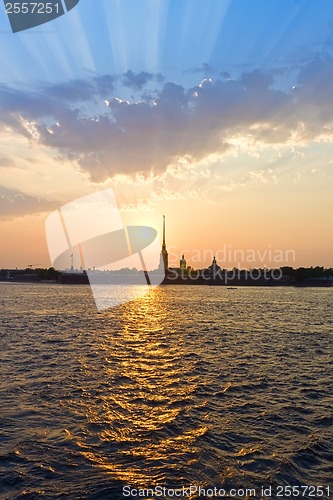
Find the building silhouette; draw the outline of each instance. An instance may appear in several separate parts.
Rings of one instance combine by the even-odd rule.
[[[186,260],[184,256],[184,254],[183,254],[181,259],[180,260],[180,270],[186,270]]]

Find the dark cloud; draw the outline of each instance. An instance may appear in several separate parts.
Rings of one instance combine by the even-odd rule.
[[[310,106],[315,106],[319,108],[332,108],[333,100],[333,59],[317,59],[306,66],[302,68],[298,76],[298,86],[296,89],[297,98],[307,102]]]
[[[42,96],[47,95],[50,99],[65,101],[72,103],[89,101],[97,97],[102,97],[110,95],[115,89],[115,84],[117,80],[117,77],[109,75],[103,75],[101,76],[94,76],[89,81],[81,79],[77,79],[69,82],[50,85],[42,89],[40,93]]]
[[[216,73],[216,72],[215,68],[208,63],[203,63],[201,67],[197,67],[184,71],[187,73],[199,74],[208,75],[212,75]]]
[[[4,156],[0,157],[0,168],[7,167],[11,167],[15,166],[15,162],[11,159],[7,157],[2,157]]]
[[[73,118],[73,105],[79,105],[80,103],[97,102],[109,95],[114,91],[114,84],[115,78],[111,76],[105,75],[106,76],[94,77],[89,81],[81,80],[75,80],[61,84],[50,85],[33,92],[14,89],[4,85],[0,85],[0,130],[2,126],[8,126],[14,129],[23,135],[29,137],[29,133],[22,123],[22,118],[32,122],[49,119],[57,120],[60,115],[65,122]],[[77,117],[80,110],[76,110]]]
[[[97,95],[101,97],[104,97],[111,94],[115,89],[115,86],[117,81],[117,77],[110,75],[104,75],[100,76],[93,77],[93,81],[97,91]]]
[[[262,73],[258,68],[248,73],[244,73],[241,77],[241,81],[245,86],[248,89],[258,92],[265,91],[273,85],[274,80],[272,76]]]
[[[57,207],[57,203],[42,198],[29,195],[20,191],[10,189],[0,186],[0,217],[4,219],[14,217],[45,212],[55,209]]]
[[[142,90],[142,89],[149,81],[153,80],[154,76],[153,74],[146,72],[142,71],[138,73],[134,73],[133,71],[129,70],[125,73],[125,74],[122,79],[122,82],[125,87],[129,87],[135,90]],[[160,74],[159,77],[160,79]]]
[[[229,80],[231,78],[231,74],[229,72],[225,71],[221,71],[219,74],[220,77],[221,75],[222,79],[227,80]]]
[[[59,99],[72,102],[80,102],[89,101],[95,93],[95,89],[93,84],[88,82],[84,80],[75,80],[60,84],[51,85],[45,88],[42,92],[48,94],[51,98],[55,99]]]
[[[151,172],[160,173],[170,164],[185,156],[190,161],[198,161],[212,153],[223,154],[228,148],[228,138],[238,134],[243,135],[255,142],[260,141],[270,145],[289,141],[294,137],[296,142],[316,139],[323,134],[332,135],[333,111],[333,59],[318,60],[304,66],[299,73],[297,87],[287,92],[275,89],[273,74],[266,74],[259,70],[243,73],[239,79],[231,79],[229,74],[222,74],[218,80],[205,79],[198,86],[188,89],[173,82],[167,82],[158,90],[143,95],[140,102],[121,100],[121,92],[115,90],[115,78],[111,76],[93,77],[86,81],[79,80],[62,85],[49,86],[37,93],[16,90],[3,86],[0,98],[1,102],[0,123],[16,132],[57,150],[60,156],[77,161],[81,169],[88,172],[95,181],[101,181],[118,173],[134,174],[139,172],[147,175]],[[133,92],[141,90],[144,85],[156,77],[149,73],[135,73],[128,71],[120,81],[132,88]],[[107,100],[108,107],[97,115],[87,112],[90,103],[100,102]],[[84,101],[84,109],[79,105]]]

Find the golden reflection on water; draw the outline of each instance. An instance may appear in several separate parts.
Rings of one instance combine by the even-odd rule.
[[[188,462],[197,450],[195,444],[197,439],[206,433],[207,428],[203,426],[188,428],[178,424],[198,385],[196,376],[192,372],[194,360],[186,360],[187,348],[181,336],[172,334],[171,330],[167,328],[169,312],[163,302],[163,295],[158,290],[118,308],[116,322],[118,326],[114,334],[114,309],[110,314],[109,330],[101,332],[99,359],[94,363],[99,363],[100,372],[97,379],[95,366],[85,362],[86,378],[95,379],[98,385],[102,383],[102,393],[98,398],[91,396],[85,401],[87,425],[79,439],[74,438],[86,459],[102,467],[112,474],[113,479],[121,480],[128,484],[136,484],[143,486],[151,476],[163,480],[163,464],[176,468],[184,456]],[[148,472],[146,463],[151,464]]]
[[[222,287],[167,287],[132,303],[100,313],[93,311],[90,289],[58,285],[29,286],[14,284],[5,287],[8,295],[4,297],[5,329],[3,357],[3,448],[0,466],[9,497],[17,497],[23,479],[28,496],[40,495],[37,484],[48,497],[67,496],[81,498],[119,498],[122,485],[129,484],[137,487],[193,485],[231,487],[271,484],[327,484],[331,483],[332,432],[331,399],[332,290],[307,290],[243,288],[233,293]],[[39,305],[46,315],[34,314]]]

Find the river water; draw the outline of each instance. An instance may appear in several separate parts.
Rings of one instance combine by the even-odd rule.
[[[333,289],[243,288],[232,290],[222,287],[165,286],[127,304],[102,312],[97,312],[88,286],[1,283],[1,408],[0,495],[2,499],[25,498],[115,499],[124,498],[132,487],[132,495],[152,497],[144,488],[166,488],[160,498],[171,498],[183,488],[184,497],[197,498],[215,487],[227,498],[284,498],[285,486],[315,486],[317,490],[301,489],[302,498],[333,498],[333,419],[332,410],[333,366],[332,362],[333,328],[332,310]]]

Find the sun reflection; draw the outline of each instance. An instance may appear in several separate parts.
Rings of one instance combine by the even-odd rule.
[[[165,294],[161,289],[157,289],[136,300],[104,313],[102,316],[104,321],[99,340],[99,351],[88,363],[85,359],[84,366],[87,380],[94,380],[96,386],[88,389],[83,403],[86,423],[80,434],[72,435],[85,458],[102,467],[113,475],[114,479],[143,485],[149,478],[147,471],[147,462],[151,472],[156,478],[163,473],[165,465],[177,468],[182,459],[192,460],[197,450],[196,441],[207,432],[207,427],[192,423],[186,415],[187,408],[193,405],[194,398],[198,383],[194,370],[195,360],[189,355],[183,336],[172,331],[169,306],[165,301]]]

